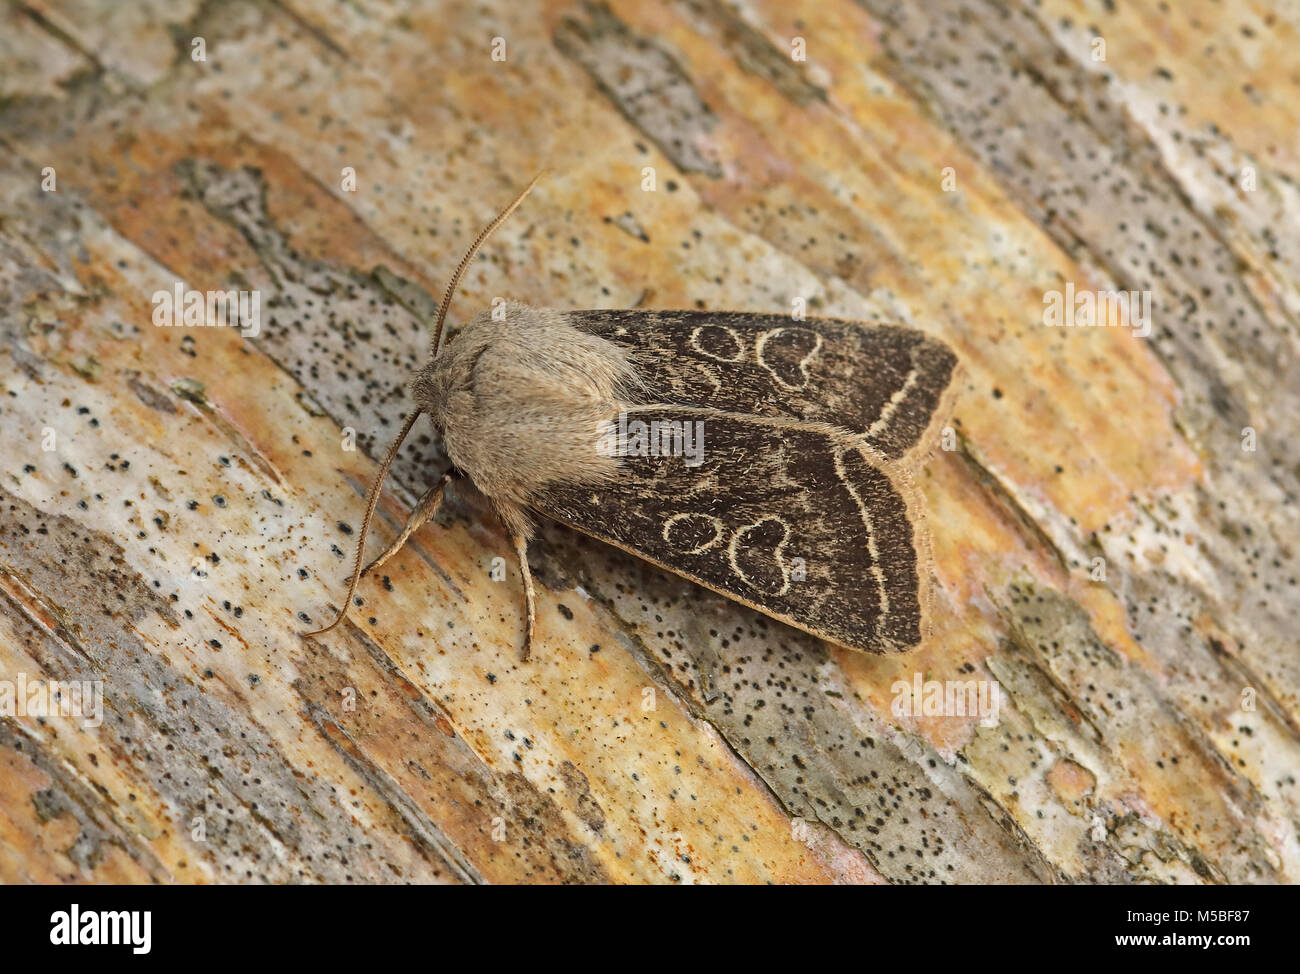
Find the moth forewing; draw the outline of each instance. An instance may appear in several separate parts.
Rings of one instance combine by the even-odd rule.
[[[577,328],[627,348],[638,365],[647,394],[656,400],[744,414],[825,423],[863,435],[871,446],[889,461],[904,458],[946,415],[946,397],[957,361],[948,346],[912,328],[826,318],[795,320],[783,315],[727,311],[571,311],[568,318]]]
[[[540,512],[813,635],[861,652],[899,652],[917,645],[927,633],[930,606],[929,545],[918,519],[919,498],[904,464],[888,460],[854,434],[828,425],[657,404],[632,408],[620,422],[620,474],[615,490],[592,490],[557,484],[536,502]],[[708,442],[703,457],[665,455],[653,431],[696,427]]]

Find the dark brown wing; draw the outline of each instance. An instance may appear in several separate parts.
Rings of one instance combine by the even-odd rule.
[[[695,311],[581,311],[566,313],[573,326],[629,348],[647,384],[649,400],[754,415],[828,424],[866,435],[866,442],[888,459],[898,459],[908,452],[931,426],[953,374],[956,358],[946,345],[912,328],[828,319],[795,320],[783,315]]]
[[[556,487],[535,506],[540,512],[815,635],[853,649],[878,653],[905,650],[921,641],[924,573],[918,572],[918,547],[909,510],[910,489],[901,473],[848,433],[830,428],[690,408],[650,406],[628,412],[624,426],[618,482],[598,488]],[[641,443],[637,422],[685,423],[703,436],[702,463],[690,465],[689,456],[635,455]],[[662,425],[651,442],[672,445]]]

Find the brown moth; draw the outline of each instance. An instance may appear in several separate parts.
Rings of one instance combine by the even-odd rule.
[[[781,315],[694,311],[560,311],[507,303],[502,316],[485,310],[442,347],[445,316],[459,280],[483,243],[537,183],[537,178],[480,233],[450,280],[434,329],[430,359],[410,383],[416,410],[407,418],[370,488],[354,567],[342,609],[326,633],[344,619],[360,576],[365,539],[385,475],[417,417],[426,412],[441,435],[453,469],[424,493],[399,536],[365,571],[381,566],[439,507],[445,486],[462,476],[490,500],[512,540],[523,581],[526,617],[522,659],[528,658],[535,628],[535,592],[526,554],[534,511],[609,543],[797,628],[851,649],[878,653],[903,651],[923,640],[929,603],[928,543],[908,469],[941,423],[957,359],[945,345],[911,328]]]

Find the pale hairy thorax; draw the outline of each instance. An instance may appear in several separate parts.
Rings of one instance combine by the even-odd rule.
[[[497,508],[508,527],[528,535],[527,508],[549,484],[606,484],[617,476],[617,460],[596,450],[601,431],[633,397],[640,382],[626,350],[602,338],[581,332],[566,322],[564,313],[508,301],[496,318],[486,310],[467,323],[413,378],[410,391],[419,408],[427,412],[442,435],[448,457]]]

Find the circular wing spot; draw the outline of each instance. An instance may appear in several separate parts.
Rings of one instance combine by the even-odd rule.
[[[683,554],[698,554],[714,546],[721,540],[723,529],[721,521],[716,517],[696,512],[674,514],[665,521],[662,533],[664,540]]]
[[[732,328],[719,325],[704,325],[693,329],[689,342],[700,354],[719,361],[733,363],[741,361],[745,354],[744,345],[738,333]]]
[[[729,559],[732,570],[747,586],[767,595],[783,595],[790,587],[789,572],[784,562],[782,551],[791,533],[789,525],[779,518],[770,515],[735,531],[729,546]]]

